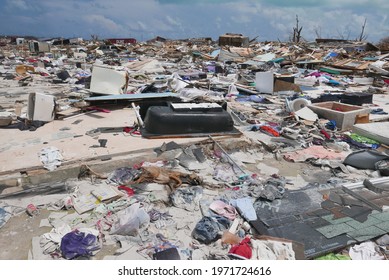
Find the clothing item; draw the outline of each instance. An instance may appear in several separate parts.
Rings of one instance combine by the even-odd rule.
[[[96,235],[88,233],[81,232],[77,230],[73,231],[68,233],[62,238],[60,247],[63,257],[67,259],[72,259],[83,256],[85,257],[89,256],[94,255],[95,251],[99,250],[101,248]]]
[[[227,230],[230,226],[230,222],[227,218],[219,216],[215,216],[211,217],[205,216],[197,223],[193,232],[193,238],[205,244],[209,244],[215,241],[220,237],[218,233]]]
[[[249,244],[250,242],[250,237],[246,237],[237,245],[232,246],[230,250],[229,249],[229,254],[231,255],[245,259],[251,259],[252,255],[252,249]]]
[[[352,246],[349,251],[349,254],[352,260],[383,260],[384,258],[380,253],[379,255],[379,250],[378,245],[371,241],[367,241],[367,242]]]
[[[294,162],[303,162],[309,159],[319,159],[317,158],[323,159],[338,160],[342,160],[346,158],[347,154],[343,152],[336,152],[328,150],[322,146],[318,146],[314,145],[305,149],[287,153],[284,154],[285,161],[286,160]]]
[[[251,259],[258,260],[295,260],[295,253],[292,246],[292,242],[286,242],[271,240],[263,240],[251,239],[251,244],[253,253]]]
[[[199,203],[201,199],[203,194],[203,190],[201,187],[197,186],[192,186],[194,187],[180,188],[176,189],[173,193],[170,194],[170,199],[172,203],[175,207],[184,209],[192,212],[199,209]]]
[[[214,201],[210,204],[209,209],[210,209],[219,215],[227,218],[232,221],[236,218],[238,213],[234,207],[220,200],[215,200],[217,201]]]

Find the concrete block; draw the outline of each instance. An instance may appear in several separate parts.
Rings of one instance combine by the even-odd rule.
[[[386,145],[389,145],[389,122],[374,122],[376,123],[360,124],[355,124],[352,129],[352,131],[362,136],[364,136],[379,142]]]
[[[346,130],[351,129],[355,123],[365,123],[369,121],[369,117],[370,109],[359,106],[357,106],[336,102],[324,102],[320,103],[316,103],[306,106],[323,118],[336,121],[337,127],[341,130]]]

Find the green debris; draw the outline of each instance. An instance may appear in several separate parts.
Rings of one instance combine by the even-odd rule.
[[[359,135],[355,133],[351,133],[350,136],[353,140],[359,143],[368,144],[380,144],[380,143],[376,141],[366,137]]]
[[[349,256],[340,254],[330,253],[328,254],[317,258],[314,260],[351,260],[351,258]]]

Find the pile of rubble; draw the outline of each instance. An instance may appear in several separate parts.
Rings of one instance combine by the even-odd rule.
[[[193,39],[173,41],[157,37],[147,42],[117,45],[94,41],[79,41],[75,44],[49,45],[4,44],[1,48],[0,82],[1,128],[3,132],[44,134],[47,126],[57,130],[56,124],[79,119],[70,125],[79,125],[84,134],[66,134],[69,127],[62,127],[50,141],[19,144],[1,143],[0,152],[4,155],[32,145],[42,147],[37,157],[42,164],[13,170],[3,167],[0,198],[1,230],[4,237],[13,217],[40,220],[41,227],[52,229],[32,239],[29,257],[35,259],[73,259],[77,258],[132,259],[315,259],[321,258],[386,259],[388,255],[389,156],[388,111],[389,56],[370,43],[339,40],[322,40],[301,44],[247,41],[238,36],[237,45],[225,45],[227,40]],[[127,135],[142,147],[151,147],[147,158],[118,167],[110,162],[125,154],[127,142],[120,142],[119,134]],[[132,123],[106,127],[97,118],[91,127],[84,124],[86,116],[130,111]],[[51,184],[38,179],[77,165],[77,176]],[[99,154],[94,151],[107,149],[107,135],[117,136],[116,153]],[[72,141],[71,149],[43,146],[61,139]],[[90,147],[95,156],[81,157],[83,146],[91,139],[99,141]],[[69,158],[70,151],[81,156]],[[9,185],[13,178],[19,185]],[[156,140],[164,141],[158,146]]]

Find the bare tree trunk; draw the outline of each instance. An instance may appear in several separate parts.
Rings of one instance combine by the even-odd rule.
[[[316,38],[319,39],[323,38],[321,36],[321,31],[322,31],[320,26],[318,26],[314,29],[315,35],[316,33]]]
[[[360,35],[358,39],[358,41],[361,41],[366,40],[367,36],[364,34],[367,21],[367,19],[366,17],[362,26],[362,29]]]
[[[296,15],[296,25],[293,29],[293,36],[292,41],[296,43],[299,43],[301,39],[301,32],[303,27],[301,27],[299,26],[299,22],[298,15]]]

